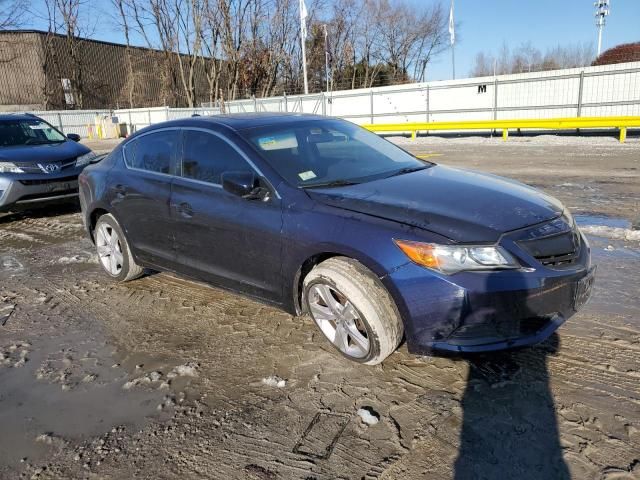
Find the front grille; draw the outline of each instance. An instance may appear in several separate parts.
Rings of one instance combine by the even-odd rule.
[[[44,161],[33,163],[35,162],[14,162],[16,166],[23,170],[25,174],[26,173],[54,173],[75,167],[76,161],[76,157],[60,161]],[[47,171],[44,167],[48,165],[55,165],[57,168],[57,170],[51,171]]]
[[[67,195],[77,194],[79,189],[70,189],[62,191],[51,192],[32,194],[26,195],[19,198],[16,202],[17,203],[23,202],[31,200],[35,200],[53,198],[62,196]]]
[[[72,182],[77,181],[78,176],[72,176],[68,177],[56,178],[47,179],[25,180],[20,180],[20,183],[26,186],[41,185],[56,183]]]
[[[581,243],[580,236],[576,229],[572,229],[561,233],[545,237],[528,240],[523,240],[518,242],[519,246],[547,267],[556,268],[566,267],[572,265],[578,258],[580,253]]]

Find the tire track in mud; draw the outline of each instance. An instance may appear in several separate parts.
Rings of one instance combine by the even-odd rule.
[[[17,301],[19,309],[32,309],[32,315],[73,317],[76,325],[88,318],[103,325],[116,344],[136,352],[181,355],[203,365],[197,387],[203,392],[204,416],[183,416],[170,423],[172,429],[155,435],[148,431],[127,437],[128,450],[99,466],[91,466],[90,472],[98,475],[128,477],[132,474],[180,477],[187,475],[214,478],[408,478],[430,474],[432,478],[449,477],[460,445],[460,431],[465,413],[460,402],[468,383],[469,361],[432,357],[422,359],[409,356],[404,347],[378,368],[355,366],[331,353],[308,319],[298,318],[238,295],[166,274],[154,274],[126,284],[112,284],[99,273],[98,266],[74,265],[63,266],[48,263],[46,252],[53,243],[66,251],[85,247],[76,228],[54,227],[52,237],[38,233],[47,230],[49,220],[33,219],[41,243],[10,242],[8,253],[28,264],[34,275],[13,277],[11,285],[3,284],[4,275],[0,270],[0,294]],[[547,359],[566,462],[580,474],[574,478],[606,477],[632,468],[640,455],[639,383],[637,376],[640,346],[636,342],[639,334],[623,317],[602,317],[599,311],[588,309],[577,322],[562,327],[560,350]],[[293,452],[318,412],[331,412],[351,419],[339,435],[328,460]],[[498,393],[514,383],[537,395],[541,359],[534,349],[515,353],[512,358],[520,370],[511,378],[483,381],[472,386]],[[88,472],[69,457],[57,457],[50,478],[86,476]],[[362,405],[373,406],[382,418],[378,426],[365,427],[354,413]],[[268,389],[259,380],[274,372],[287,380],[285,389]],[[30,232],[29,222],[9,228],[9,232]],[[33,255],[32,261],[20,252],[26,246]],[[613,295],[608,301],[613,304],[621,297]]]

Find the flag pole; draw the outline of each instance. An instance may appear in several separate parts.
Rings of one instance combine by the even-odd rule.
[[[327,26],[325,23],[323,26],[324,30],[325,50],[325,66],[326,88],[326,92],[329,92],[329,58],[328,41],[328,37]]]
[[[449,29],[451,49],[452,59],[452,74],[454,81],[456,77],[455,70],[455,33],[454,10],[454,0],[451,0],[450,8],[449,23]]]
[[[455,47],[452,43],[451,52],[452,50],[452,73],[454,81],[456,79],[455,66]]]
[[[307,13],[306,6],[303,0],[299,0],[300,18],[301,26],[300,24],[301,34],[301,44],[302,58],[303,68],[304,86],[304,90],[305,94],[308,94],[307,66],[306,63],[306,21]]]

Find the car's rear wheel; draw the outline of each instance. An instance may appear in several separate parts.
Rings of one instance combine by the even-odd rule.
[[[324,335],[338,351],[351,360],[371,365],[380,363],[398,347],[404,332],[403,325],[395,303],[378,278],[358,261],[344,257],[334,257],[321,263],[312,269],[304,280],[304,298],[306,309]]]
[[[110,214],[105,214],[100,217],[96,224],[94,232],[94,238],[100,264],[107,275],[115,280],[125,282],[139,277],[143,274],[144,269],[135,263],[131,253],[123,231],[114,217]]]

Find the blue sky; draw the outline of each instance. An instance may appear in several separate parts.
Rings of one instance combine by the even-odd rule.
[[[482,50],[496,54],[504,41],[513,49],[523,42],[531,41],[533,45],[544,52],[547,48],[562,44],[593,41],[594,49],[597,44],[597,31],[595,24],[593,0],[455,0],[455,20],[458,25],[456,51],[456,77],[467,77],[473,65],[477,53]],[[611,12],[603,33],[603,51],[618,44],[640,41],[640,0],[611,0]],[[451,53],[445,53],[435,61],[427,75],[430,80],[451,79]],[[448,9],[449,4],[448,0],[442,0]],[[413,0],[416,4],[424,0]]]
[[[496,55],[504,40],[513,50],[527,40],[543,52],[549,47],[579,42],[593,42],[595,48],[597,41],[597,30],[595,26],[593,0],[455,0],[455,18],[457,26],[456,63],[456,77],[461,78],[469,76],[476,54],[482,50]],[[603,37],[603,51],[617,44],[640,41],[640,0],[611,0],[611,14],[608,18]],[[121,33],[117,31],[114,21],[106,14],[99,14],[99,7],[94,12],[94,22],[99,18],[96,27],[95,38],[116,42],[124,42]],[[427,75],[429,80],[451,79],[451,52],[445,52],[429,67]],[[32,0],[32,5],[36,10],[43,0]],[[423,2],[436,0],[407,0],[417,5]],[[41,22],[35,21],[33,27],[46,28]],[[450,0],[441,0],[448,12]]]

